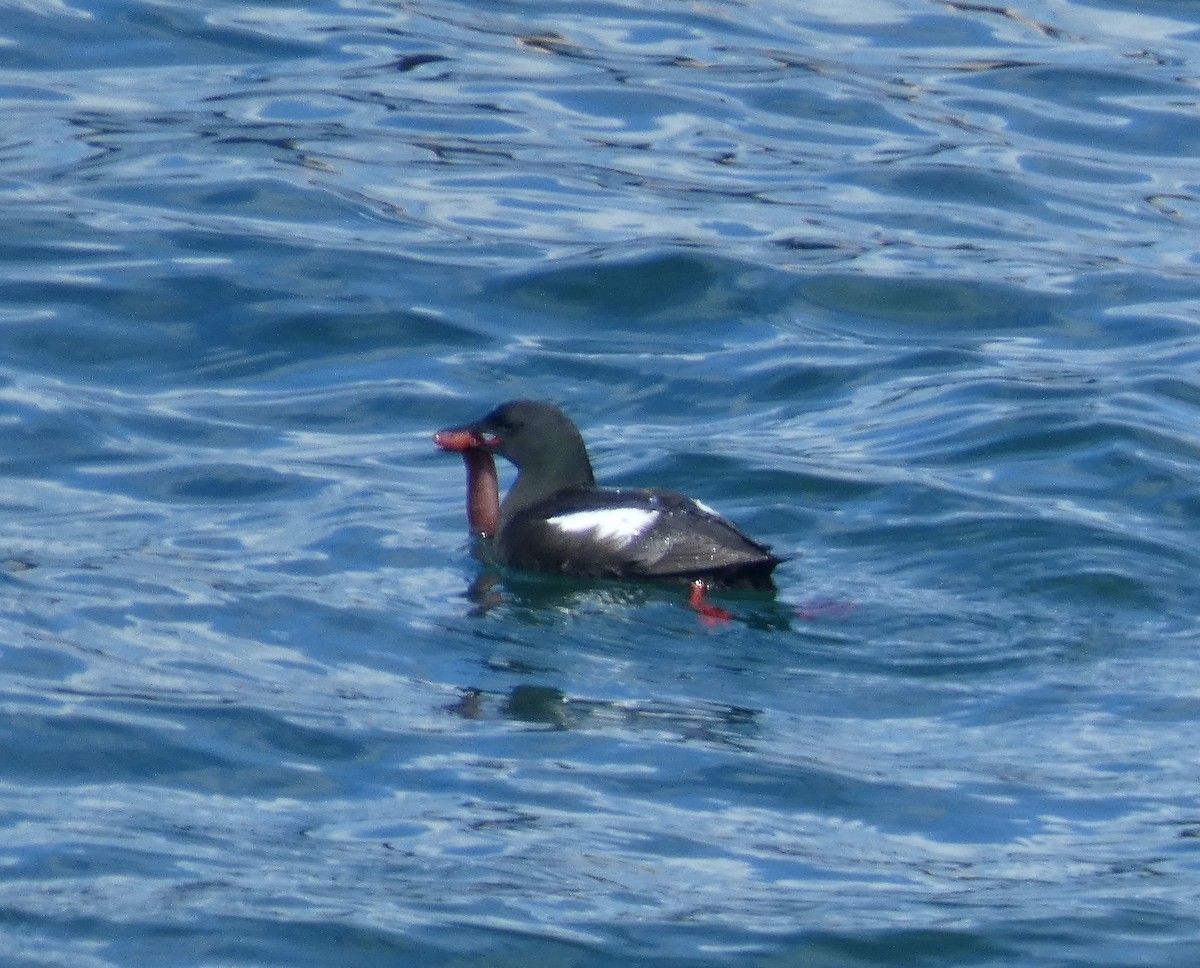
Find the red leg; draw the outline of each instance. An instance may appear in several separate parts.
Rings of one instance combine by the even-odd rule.
[[[705,601],[705,596],[709,589],[708,584],[700,578],[692,582],[689,603],[692,608],[698,612],[706,624],[712,625],[731,620],[734,616],[729,612]]]

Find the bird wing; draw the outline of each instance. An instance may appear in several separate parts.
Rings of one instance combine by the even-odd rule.
[[[710,509],[682,495],[670,491],[589,489],[586,494],[560,493],[530,509],[503,527],[499,541],[502,560],[515,566],[537,570],[609,577],[668,577],[736,570],[756,566],[768,569],[779,561],[766,546],[754,541]]]

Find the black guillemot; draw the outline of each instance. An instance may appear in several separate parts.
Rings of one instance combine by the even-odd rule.
[[[705,616],[723,618],[729,614],[702,601],[708,587],[743,587],[773,591],[772,571],[783,559],[702,503],[668,489],[598,488],[583,438],[571,420],[556,406],[537,400],[508,401],[477,421],[437,432],[434,439],[439,448],[461,453],[468,471],[467,511],[470,527],[477,536],[494,538],[495,554],[501,564],[521,569],[586,577],[684,580],[692,584],[691,604]],[[492,454],[499,454],[516,465],[518,477],[501,505]]]

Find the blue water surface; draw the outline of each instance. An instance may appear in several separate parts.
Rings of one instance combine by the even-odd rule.
[[[1200,4],[1178,0],[1031,0],[1007,6],[950,0],[692,2],[444,0],[6,0],[0,9],[0,585],[0,963],[79,968],[166,966],[1172,966],[1200,960],[1200,642],[1195,615],[1200,515]],[[786,555],[776,598],[724,598],[733,622],[705,624],[675,590],[485,574],[467,541],[461,462],[433,448],[431,433],[518,395],[556,400],[578,420],[606,483],[670,486],[704,499]]]

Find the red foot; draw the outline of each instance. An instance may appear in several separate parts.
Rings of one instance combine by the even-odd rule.
[[[708,590],[708,584],[702,580],[698,579],[692,582],[689,600],[689,605],[698,612],[703,621],[709,625],[713,625],[733,619],[732,613],[709,603],[704,600]]]

